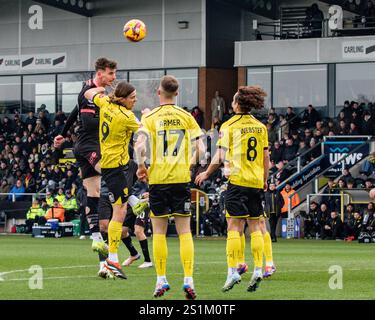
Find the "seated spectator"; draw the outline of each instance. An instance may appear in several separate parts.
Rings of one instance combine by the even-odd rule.
[[[339,126],[337,134],[340,135],[348,135],[349,131],[349,130],[345,121],[344,120],[340,120],[339,122]]]
[[[274,113],[269,113],[267,120],[267,123],[271,125],[271,128],[275,129],[277,125],[279,122],[277,118],[277,115]]]
[[[301,124],[304,129],[307,128],[313,128],[318,120],[320,120],[320,116],[318,111],[310,104],[304,112],[302,116],[301,123]]]
[[[365,174],[366,176],[370,176],[371,174],[375,172],[375,152],[374,152],[370,154],[367,159],[365,159],[362,165],[360,172],[361,174]]]
[[[359,129],[358,128],[356,123],[352,121],[351,123],[350,121],[349,130],[348,134],[351,135],[359,135],[360,133]]]
[[[34,116],[34,112],[30,111],[28,114],[28,115],[24,122],[26,127],[29,127],[27,126],[31,125],[33,130],[36,125],[36,117]]]
[[[286,121],[289,123],[289,129],[292,130],[298,130],[300,125],[300,119],[294,112],[292,107],[290,106],[287,108],[287,112],[285,116]]]
[[[276,163],[277,163],[283,159],[283,148],[280,143],[279,141],[275,141],[273,145],[270,149],[270,159]]]
[[[9,193],[10,191],[10,186],[7,181],[8,180],[4,179],[1,182],[0,189],[0,193]],[[0,195],[0,201],[6,200],[7,196],[8,195]]]
[[[299,142],[299,149],[297,151],[296,156],[301,156],[301,166],[304,166],[307,162],[306,155],[308,154],[306,153],[309,149],[306,145],[305,141],[303,140]],[[302,156],[300,155],[305,154]]]
[[[317,202],[313,201],[310,204],[309,210],[303,218],[304,218],[304,238],[309,239],[313,238],[317,238],[320,235],[321,229],[320,225],[318,221],[318,206]]]
[[[374,181],[373,179],[367,179],[365,180],[365,184],[364,188],[366,189],[370,189],[369,190],[373,188],[375,188]]]
[[[336,135],[338,130],[336,123],[331,119],[328,122],[328,134],[329,136],[329,132],[331,131],[335,134],[332,135]]]
[[[66,221],[70,221],[75,219],[76,215],[78,215],[78,210],[79,208],[77,202],[76,197],[73,196],[70,190],[67,190],[65,194],[66,194],[65,198],[62,204],[62,205],[65,210],[65,219]]]
[[[330,240],[343,239],[343,224],[340,217],[339,216],[336,211],[332,211],[330,215],[330,219],[324,224],[322,231],[322,239],[325,240]]]
[[[320,232],[320,236],[322,236],[323,232],[324,225],[327,223],[330,217],[330,212],[326,203],[324,202],[323,201],[320,205],[319,212],[318,210],[317,223],[318,223],[321,230]]]
[[[304,132],[304,138],[303,138],[305,142],[306,145],[309,146],[310,146],[310,142],[313,137],[312,132],[310,129],[305,129]]]
[[[285,168],[284,163],[283,161],[279,161],[276,165],[276,167],[278,170],[275,175],[274,179],[281,183],[287,179],[290,175],[290,171]]]
[[[13,193],[15,194],[15,201],[21,201],[23,200],[25,196],[23,195],[25,192],[25,188],[22,183],[22,181],[18,179],[16,182],[16,184],[10,189],[10,193],[12,193],[12,194],[9,195],[8,198],[9,201],[13,201]]]
[[[200,127],[202,128],[204,124],[204,120],[203,113],[199,108],[200,107],[196,106],[192,109],[191,113],[194,118]],[[223,122],[226,122],[224,121],[229,120],[230,116],[225,118],[225,114],[223,117]],[[233,112],[233,109],[232,110]]]
[[[46,212],[41,207],[38,199],[35,199],[32,204],[32,205],[26,214],[26,223],[25,221],[26,227],[26,233],[31,233],[32,229],[32,227],[35,223],[39,225],[43,225],[47,222],[45,216]]]
[[[310,141],[310,145],[309,145],[311,150],[310,151],[306,156],[307,161],[310,162],[316,159],[321,156],[321,152],[322,152],[320,147],[316,147],[317,142],[316,142],[315,138],[312,138]]]
[[[53,219],[59,219],[60,222],[64,222],[65,216],[65,210],[59,202],[58,199],[55,198],[53,201],[53,206],[47,211],[46,216],[45,215],[46,220]]]
[[[278,138],[276,131],[272,126],[270,123],[267,123],[266,125],[268,133],[268,139],[269,143],[274,144],[275,141],[279,139]]]
[[[375,232],[375,218],[374,220],[375,204],[372,202],[370,202],[365,210],[364,210],[362,223],[361,232],[367,232],[371,234],[374,230]]]
[[[345,188],[346,190],[346,183],[344,179],[342,178],[341,177],[338,181],[338,188],[337,186],[338,192],[343,191],[344,191]]]
[[[353,179],[348,179],[347,184],[347,189],[352,189],[354,188],[355,180]]]
[[[374,136],[375,134],[375,124],[370,112],[369,111],[365,111],[364,114],[364,119],[361,126],[361,131],[363,133],[361,134]]]
[[[286,118],[284,115],[279,115],[279,124],[281,129],[281,133],[282,135],[286,134],[290,134],[289,133],[290,128]]]
[[[324,140],[322,139],[324,138],[322,133],[319,129],[315,129],[313,135],[313,137],[316,143],[318,143]],[[311,141],[310,142],[311,144]]]
[[[315,125],[315,127],[313,133],[315,136],[316,131],[320,131],[321,135],[327,135],[329,130],[328,131],[328,127],[325,126],[323,122],[324,121],[317,121]]]
[[[346,222],[346,224],[344,221],[344,239],[347,241],[357,240],[362,228],[362,217],[358,211],[355,211],[351,219]]]
[[[48,207],[52,207],[53,205],[53,201],[55,197],[54,197],[53,193],[49,190],[47,190],[46,193],[46,202],[48,206]]]
[[[296,157],[297,150],[295,144],[294,146],[293,141],[290,137],[290,139],[286,140],[286,142],[283,153],[282,158],[284,160],[288,161],[288,162],[292,160]]]
[[[349,170],[349,167],[347,166],[345,166],[342,172],[341,180],[342,178],[345,182],[346,186],[347,186],[349,180],[354,180],[354,179],[351,174]]]
[[[64,189],[63,188],[59,188],[58,191],[57,196],[56,194],[55,199],[57,199],[61,205],[62,203],[63,205],[63,202],[65,199]]]

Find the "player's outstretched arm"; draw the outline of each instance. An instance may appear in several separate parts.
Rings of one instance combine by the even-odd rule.
[[[216,152],[207,170],[201,173],[196,177],[195,182],[196,185],[200,185],[206,180],[220,167],[222,162],[224,162],[225,156],[225,150],[221,148],[219,148]]]
[[[134,148],[136,159],[138,165],[137,176],[140,181],[147,182],[147,176],[148,174],[147,169],[145,165],[146,143],[147,138],[144,134],[140,134],[137,138]]]
[[[266,149],[264,151],[264,191],[267,191],[268,187],[268,182],[267,184],[269,173],[269,168],[270,162],[269,151],[270,150]]]
[[[103,87],[96,87],[98,88],[94,88],[87,90],[84,94],[85,98],[90,101],[92,101],[92,100],[96,94],[100,93],[104,93],[105,92],[105,88]]]

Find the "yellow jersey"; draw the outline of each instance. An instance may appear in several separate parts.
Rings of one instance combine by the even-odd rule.
[[[139,129],[140,125],[133,112],[118,104],[111,103],[108,96],[96,94],[93,99],[94,104],[100,108],[99,139],[100,142],[101,158],[100,164],[102,168],[115,168],[126,165],[129,160],[128,146],[133,133]]]
[[[192,145],[191,141],[201,136],[202,132],[192,115],[176,105],[170,105],[168,104],[157,107],[147,114],[142,116],[141,122],[142,126],[141,132],[146,132],[149,139],[150,153],[149,184],[166,184],[187,183],[191,181],[190,172],[190,163],[192,155]]]
[[[268,149],[268,135],[267,128],[259,121],[249,114],[237,114],[221,125],[217,146],[226,149],[226,159],[229,163],[230,174],[228,179],[231,184],[247,187],[256,188],[263,188],[264,180],[264,150]]]

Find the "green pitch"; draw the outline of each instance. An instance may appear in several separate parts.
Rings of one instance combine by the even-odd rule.
[[[217,238],[200,238],[195,240],[196,261],[194,278],[198,299],[371,299],[375,299],[375,245],[332,241],[308,240],[281,240],[274,244],[274,259],[277,265],[277,272],[269,279],[263,280],[258,291],[252,293],[245,291],[251,274],[245,274],[242,278],[242,282],[227,293],[222,293],[221,288],[226,278],[225,240]],[[129,280],[104,280],[96,276],[98,269],[96,256],[91,250],[91,241],[74,238],[46,239],[35,239],[28,236],[0,236],[0,285],[0,299],[152,299],[155,282],[154,268],[139,270],[137,266],[143,262],[139,259],[132,266],[124,268]],[[179,244],[177,238],[168,238],[169,255],[167,271],[171,290],[161,299],[185,299],[181,289],[183,276],[179,256]],[[43,267],[43,289],[29,289],[29,279],[34,275],[28,271],[33,264]],[[343,288],[334,290],[329,287],[330,278],[337,275],[336,271],[330,274],[329,268],[335,265],[341,267],[343,272]],[[120,256],[123,261],[127,256],[126,249],[121,245]],[[251,261],[249,244],[247,240],[246,254],[247,261]],[[336,280],[332,279],[333,284],[339,284]],[[138,242],[133,240],[138,249]],[[148,247],[152,248],[151,240]]]

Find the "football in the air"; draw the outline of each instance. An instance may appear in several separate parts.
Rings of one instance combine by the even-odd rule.
[[[134,42],[138,42],[142,40],[146,37],[147,31],[147,30],[146,26],[144,22],[138,19],[132,19],[127,22],[124,26],[123,31],[124,37],[130,41]]]

